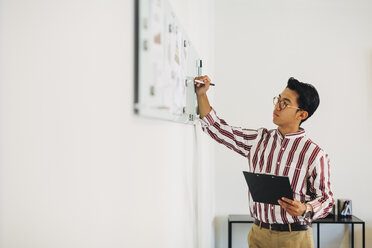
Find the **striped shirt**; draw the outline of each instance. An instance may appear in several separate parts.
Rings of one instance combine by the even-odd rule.
[[[261,221],[272,224],[275,223],[292,223],[296,222],[303,223],[324,217],[331,211],[334,203],[330,180],[330,165],[328,155],[326,152],[306,136],[305,130],[300,128],[300,132],[289,134],[284,136],[276,129],[269,130],[264,128],[256,129],[248,129],[230,126],[222,119],[217,116],[213,107],[209,114],[201,119],[202,130],[218,142],[248,159],[248,171],[255,173],[260,173],[283,176],[288,176],[289,178],[294,198],[304,203],[312,204],[314,214],[312,218],[308,220],[301,216],[291,216],[279,205],[266,204],[252,201],[248,190],[249,207],[251,216]]]

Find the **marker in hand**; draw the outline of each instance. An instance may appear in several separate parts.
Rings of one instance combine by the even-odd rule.
[[[198,83],[202,84],[206,85],[205,84],[203,81],[197,80],[195,79],[194,81]],[[215,86],[215,84],[211,83],[210,82],[210,86]]]

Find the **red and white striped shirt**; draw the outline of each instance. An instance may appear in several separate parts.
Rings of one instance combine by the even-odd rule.
[[[264,128],[256,129],[248,129],[230,126],[222,119],[217,116],[213,108],[208,115],[201,119],[202,129],[205,132],[218,142],[235,151],[248,159],[248,171],[255,173],[262,173],[289,177],[290,182],[293,192],[293,197],[303,203],[308,203],[312,205],[314,213],[312,220],[305,220],[310,221],[324,217],[331,211],[334,203],[330,180],[330,167],[328,155],[324,150],[307,137],[304,129],[300,129],[300,132],[285,135],[285,137],[276,129],[269,130]],[[280,205],[275,205],[255,202],[254,203],[248,191],[249,204],[251,216],[261,221],[268,223],[292,223],[297,222],[304,223],[305,219],[301,216],[293,217],[286,212]]]

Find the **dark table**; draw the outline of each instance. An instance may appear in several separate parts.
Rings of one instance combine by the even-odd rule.
[[[350,224],[352,228],[351,233],[351,247],[353,248],[354,246],[354,224],[361,224],[362,226],[362,240],[363,248],[365,248],[365,222],[355,216],[352,216],[347,218],[343,217],[344,218],[340,218],[336,217],[329,217],[321,219],[318,219],[312,222],[312,223],[317,225],[317,247],[319,248],[320,246],[320,224]],[[232,248],[232,224],[237,223],[253,223],[254,219],[249,215],[229,215],[228,218],[228,248]]]

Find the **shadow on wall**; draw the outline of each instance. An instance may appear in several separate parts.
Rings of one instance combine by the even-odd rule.
[[[344,248],[349,247],[348,244],[350,243],[349,234],[350,229],[349,231],[348,225],[330,224],[323,225],[320,225],[320,247],[335,248]],[[317,247],[317,241],[318,243],[317,236],[317,224],[312,224],[314,243],[315,247]]]
[[[372,227],[367,227],[366,225],[365,232],[365,247],[370,247],[370,244],[372,244]],[[366,224],[367,226],[367,222],[366,220]],[[362,247],[361,245],[358,247]],[[357,247],[359,246],[354,246]],[[361,237],[361,234],[360,235]]]
[[[368,68],[370,73],[368,76],[367,84],[368,96],[368,105],[369,109],[372,109],[372,50],[369,55],[368,62]],[[367,226],[370,222],[366,220],[365,238],[366,246],[367,247],[369,247],[368,244],[372,244],[372,227],[369,227]],[[369,115],[369,119],[368,117],[370,124],[372,121],[372,114],[370,111]],[[372,131],[370,128],[370,137],[372,140]]]
[[[368,95],[368,103],[369,109],[372,109],[372,50],[369,56],[368,64],[368,68],[370,73],[370,75],[368,75],[367,85]],[[372,115],[371,113],[369,117],[372,122]]]
[[[346,248],[351,247],[351,238],[352,228],[350,224],[338,225],[340,224],[324,224],[320,226],[320,247],[335,248]],[[354,247],[362,247],[362,225],[358,224],[354,224]],[[313,223],[313,228],[314,242],[316,248],[317,242],[317,225]],[[372,231],[371,227],[370,229],[366,229],[366,244],[371,243],[368,240],[368,232]]]
[[[214,218],[215,238],[215,248],[224,248],[228,247],[228,219],[227,215],[220,215],[222,216],[217,216]],[[252,226],[252,224],[244,223],[238,223],[240,224],[235,223],[232,227],[232,239],[233,247],[248,247],[247,240],[248,234]]]
[[[354,238],[354,247],[363,247],[362,244],[362,229],[361,225],[355,225]],[[365,237],[365,247],[369,247],[371,246],[367,245],[372,243],[372,229],[371,227],[367,228],[367,222],[366,220]],[[347,232],[345,232],[345,236],[346,236],[350,237]],[[350,240],[349,239],[347,244],[349,244],[352,241]],[[349,231],[351,232],[351,227],[349,227]]]
[[[223,247],[227,247],[227,242],[228,242],[227,238],[228,226],[227,216],[215,216],[214,221],[215,239],[215,246],[216,248]]]

